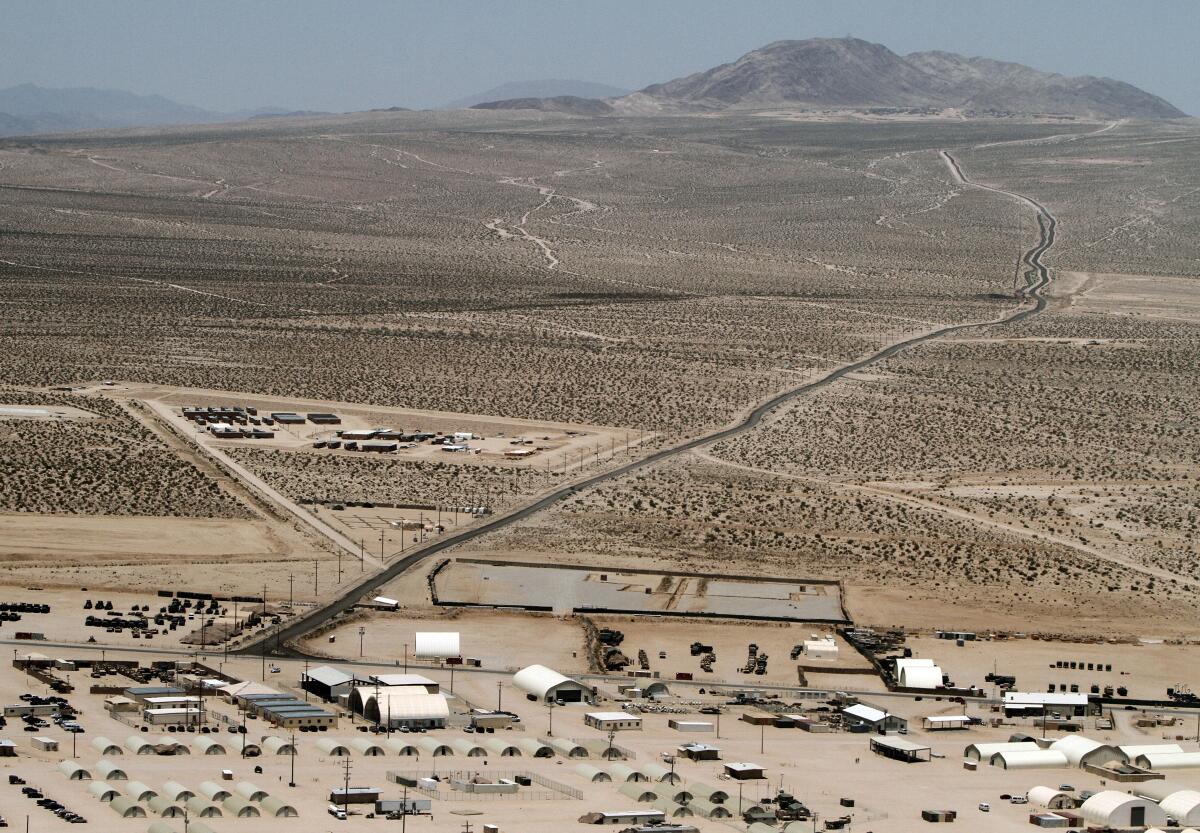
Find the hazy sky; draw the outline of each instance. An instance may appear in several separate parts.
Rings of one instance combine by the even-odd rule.
[[[1200,2],[1196,0],[828,0],[508,0],[504,1],[408,0],[270,0],[4,0],[0,13],[0,87],[29,82],[50,86],[98,86],[161,94],[181,102],[224,111],[265,106],[342,111],[391,106],[429,107],[512,80],[571,78],[636,88],[720,64],[773,40],[849,34],[883,43],[898,52],[939,49],[1010,60],[1061,73],[1109,75],[1162,96],[1189,113],[1200,114]]]

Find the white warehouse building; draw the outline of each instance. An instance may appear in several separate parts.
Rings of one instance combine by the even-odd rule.
[[[1114,790],[1104,790],[1093,795],[1081,805],[1080,812],[1085,821],[1104,829],[1121,829],[1167,825],[1167,815],[1160,806],[1152,801]]]
[[[907,658],[895,659],[897,684],[903,688],[926,689],[935,689],[943,686],[943,670],[930,659]]]
[[[547,667],[540,665],[532,665],[518,671],[513,677],[513,683],[531,699],[547,702],[557,701],[570,702],[582,702],[592,693],[590,688]]]

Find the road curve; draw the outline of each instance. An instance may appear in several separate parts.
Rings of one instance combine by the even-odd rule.
[[[1046,301],[1042,293],[1051,280],[1049,271],[1041,259],[1055,243],[1056,219],[1042,204],[1024,195],[972,182],[963,172],[958,162],[947,151],[940,151],[956,181],[960,184],[996,193],[1021,202],[1036,211],[1039,224],[1039,241],[1021,258],[1030,268],[1026,275],[1028,283],[1018,293],[1019,299],[1032,302],[1001,318],[985,321],[948,325],[890,345],[868,356],[837,368],[816,380],[784,392],[760,404],[736,424],[659,451],[616,468],[563,487],[520,509],[441,539],[410,555],[389,564],[385,569],[354,584],[333,602],[301,616],[275,632],[263,635],[237,649],[234,653],[256,655],[273,647],[277,655],[299,655],[288,643],[302,637],[339,614],[352,608],[363,595],[380,587],[418,563],[445,550],[465,543],[523,520],[584,490],[687,452],[746,432],[754,428],[781,405],[824,388],[843,378],[926,342],[970,329],[1016,323],[1045,310]]]

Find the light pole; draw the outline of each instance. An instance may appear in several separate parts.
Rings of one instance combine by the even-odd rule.
[[[364,654],[363,645],[363,640],[365,633],[365,627],[359,625],[358,630],[358,634],[360,638],[360,658],[362,658]]]
[[[502,683],[502,681],[497,681],[497,712],[501,712]],[[1200,720],[1200,717],[1197,718]]]
[[[548,709],[549,713],[549,717],[548,736],[553,737],[552,725],[552,721],[553,711],[555,705],[552,700],[547,702]]]
[[[295,731],[293,730],[291,734],[291,765],[289,787],[293,788],[296,786],[294,778],[294,769],[296,753],[295,742]]]

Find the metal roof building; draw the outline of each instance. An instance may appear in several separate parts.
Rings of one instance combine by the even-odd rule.
[[[429,693],[426,687],[419,685],[378,685],[355,687],[350,696],[351,709],[363,715],[365,719],[392,728],[406,727],[411,728],[440,728],[445,726],[449,716],[449,707],[445,696],[439,693]]]
[[[895,662],[897,681],[901,687],[923,689],[934,689],[943,686],[943,673],[941,668],[935,664],[932,659],[910,658],[899,658]]]
[[[1159,802],[1161,809],[1171,818],[1177,820],[1180,825],[1194,826],[1200,824],[1200,793],[1195,790],[1188,789],[1174,792],[1168,795]]]
[[[1183,752],[1179,753],[1149,753],[1140,755],[1133,761],[1136,766],[1157,771],[1177,769],[1185,769],[1200,768],[1200,752]]]
[[[1019,742],[1004,742],[971,744],[964,748],[964,759],[980,761],[990,761],[994,755],[1000,752],[1007,752],[1023,750],[1034,751],[1040,748],[1036,742],[1030,741],[1021,741]]]
[[[1027,794],[1028,800],[1031,804],[1053,810],[1074,808],[1076,804],[1076,798],[1069,793],[1063,792],[1047,786],[1039,786],[1031,787]]]
[[[339,696],[349,692],[355,682],[353,676],[341,670],[328,665],[324,665],[309,670],[301,675],[301,688],[328,702],[336,701]]]
[[[544,702],[560,700],[564,702],[581,702],[591,694],[591,689],[583,684],[545,666],[535,664],[519,670],[513,677],[513,683],[533,698]]]

